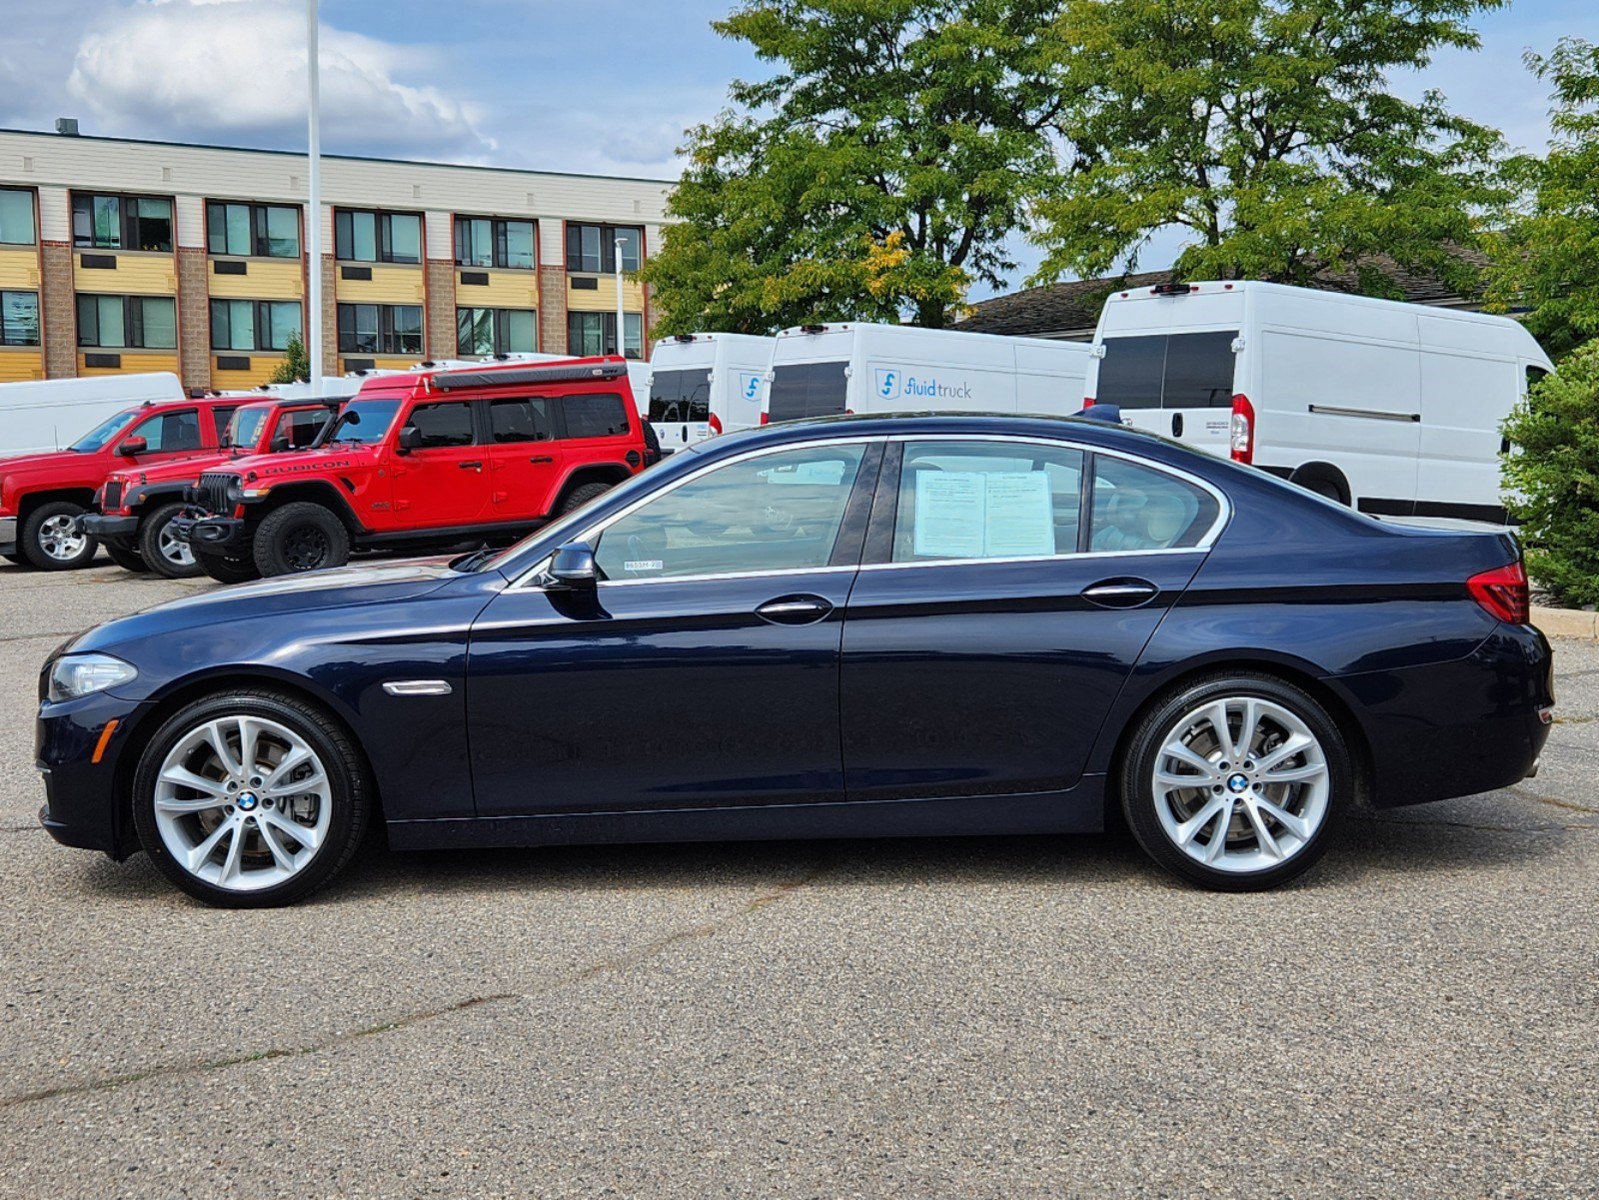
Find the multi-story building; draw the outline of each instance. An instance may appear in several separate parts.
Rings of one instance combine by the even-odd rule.
[[[79,136],[69,121],[58,134],[0,130],[0,381],[153,370],[175,370],[189,389],[247,388],[265,380],[277,367],[292,334],[303,334],[308,290],[306,157],[296,153]],[[621,283],[622,329],[617,330],[617,262],[631,273],[658,247],[669,184],[664,181],[331,156],[322,159],[322,263],[324,372],[328,374],[449,357],[535,350],[592,354],[618,352],[645,357],[651,346],[648,290],[625,277]]]

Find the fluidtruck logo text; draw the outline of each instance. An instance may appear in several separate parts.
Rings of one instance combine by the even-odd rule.
[[[884,400],[899,397],[931,399],[968,400],[972,399],[972,386],[968,383],[954,383],[942,381],[935,375],[918,376],[897,368],[879,368],[876,372],[876,382],[877,394]]]

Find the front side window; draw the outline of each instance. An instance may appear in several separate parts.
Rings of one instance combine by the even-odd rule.
[[[484,356],[515,353],[531,353],[537,350],[536,311],[463,307],[457,309],[458,354]]]
[[[582,273],[614,273],[617,269],[617,241],[621,241],[621,269],[625,272],[635,272],[641,267],[642,227],[568,223],[567,228],[567,271]]]
[[[11,346],[36,346],[40,344],[38,293],[30,291],[9,291],[0,291],[0,344]]]
[[[80,247],[150,251],[170,253],[173,249],[172,232],[172,203],[171,199],[100,194],[74,193],[72,198],[74,244]]]
[[[207,240],[209,253],[213,255],[299,258],[299,212],[294,207],[233,202],[208,201],[207,206]]]
[[[421,216],[413,213],[393,213],[364,210],[336,209],[335,214],[335,250],[337,259],[346,261],[412,264],[421,263]]]
[[[474,439],[471,408],[467,402],[456,401],[416,406],[408,420],[408,425],[416,429],[421,437],[417,450],[435,449],[471,445]]]
[[[561,400],[567,438],[575,439],[621,436],[631,432],[626,406],[620,395],[612,393],[565,396]]]
[[[148,453],[196,450],[202,448],[198,410],[189,409],[165,413],[150,417],[136,425],[130,432],[129,437],[145,439]]]
[[[865,449],[862,444],[788,449],[715,467],[650,500],[604,529],[595,543],[596,560],[606,580],[655,579],[824,567],[830,563]]]
[[[704,422],[709,420],[710,371],[702,369],[655,371],[651,378],[648,419],[652,422]]]
[[[1236,332],[1211,332],[1105,338],[1104,355],[1099,366],[1095,401],[1131,409],[1229,408],[1233,402],[1235,357],[1232,348]]]
[[[422,353],[422,310],[419,305],[337,304],[338,344],[340,354],[418,355]]]
[[[768,421],[774,422],[838,414],[844,412],[847,389],[846,363],[840,361],[781,365],[775,368],[769,394]]]
[[[0,188],[0,244],[17,245],[32,245],[36,240],[34,193],[28,190]]]
[[[573,312],[568,314],[568,350],[572,355],[587,357],[617,354],[616,333],[616,316],[614,312]],[[643,328],[642,315],[637,313],[624,313],[624,340],[621,352],[628,358],[639,359],[643,358]]]
[[[543,398],[508,398],[489,401],[491,440],[498,444],[545,441],[553,437],[549,411],[549,401]]]
[[[1203,489],[1151,467],[1101,454],[1096,456],[1091,500],[1092,512],[1089,549],[1102,552],[1148,551],[1197,546],[1216,520],[1220,508],[1215,498]]]
[[[1025,558],[1077,553],[1081,518],[1083,454],[1077,449],[1018,442],[925,441],[904,444],[891,561],[922,562],[952,559]]]
[[[176,349],[176,307],[174,298],[79,294],[77,298],[78,342],[80,346],[119,349]]]

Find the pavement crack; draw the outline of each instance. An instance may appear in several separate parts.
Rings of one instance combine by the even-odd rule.
[[[35,640],[52,639],[60,640],[77,636],[82,630],[74,630],[72,631],[60,631],[25,634],[18,634],[0,637],[0,644]]]
[[[1599,815],[1599,809],[1588,807],[1554,797],[1531,792],[1517,786],[1513,786],[1507,789],[1511,794],[1523,799],[1547,805],[1561,809],[1592,815]]]

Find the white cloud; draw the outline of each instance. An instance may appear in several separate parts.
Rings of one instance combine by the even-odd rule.
[[[135,136],[295,145],[303,140],[306,108],[304,9],[286,0],[146,0],[120,10],[80,40],[66,92],[89,107],[102,132]],[[405,81],[426,78],[432,63],[426,53],[324,25],[321,32],[321,82],[324,143],[328,150],[479,160],[497,148],[480,130],[481,112],[432,85]]]

